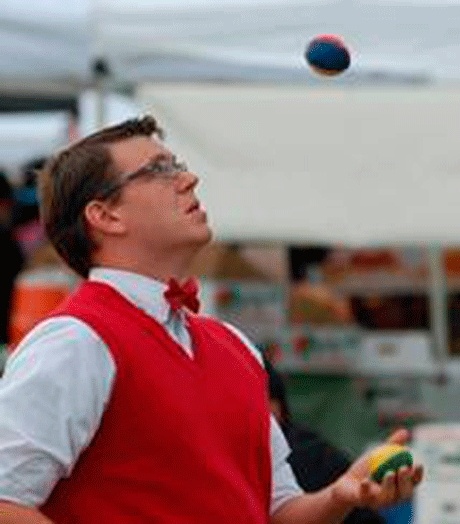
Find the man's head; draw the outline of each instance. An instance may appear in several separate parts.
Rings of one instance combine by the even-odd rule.
[[[85,277],[92,265],[104,265],[142,271],[157,259],[195,251],[209,240],[211,235],[204,211],[200,210],[194,191],[199,179],[179,163],[161,141],[162,131],[153,117],[148,116],[141,119],[130,120],[101,130],[66,148],[53,157],[39,174],[39,184],[42,218],[49,238],[60,255],[76,272]]]

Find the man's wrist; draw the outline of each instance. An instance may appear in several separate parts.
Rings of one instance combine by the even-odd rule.
[[[355,499],[352,494],[353,492],[353,487],[346,485],[350,482],[345,475],[334,482],[327,488],[330,492],[329,494],[333,507],[337,508],[338,513],[344,513],[346,514],[350,512],[356,507],[356,503]]]

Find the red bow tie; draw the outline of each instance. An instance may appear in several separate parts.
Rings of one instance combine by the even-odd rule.
[[[194,313],[199,312],[200,303],[198,297],[198,284],[195,278],[189,278],[182,286],[176,279],[171,278],[168,283],[168,287],[164,293],[164,296],[170,305],[171,309],[175,312],[179,310],[184,306]]]

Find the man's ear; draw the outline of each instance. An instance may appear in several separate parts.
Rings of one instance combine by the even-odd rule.
[[[91,200],[86,206],[84,210],[84,216],[89,226],[94,230],[104,234],[115,234],[115,235],[124,233],[125,229],[119,211],[119,207],[114,204],[107,202],[95,200]]]

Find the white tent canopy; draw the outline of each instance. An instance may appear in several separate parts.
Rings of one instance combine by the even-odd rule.
[[[204,180],[200,192],[220,239],[256,240],[337,242],[358,245],[381,243],[432,243],[457,244],[460,238],[460,88],[422,88],[366,89],[334,88],[318,90],[306,87],[179,85],[147,85],[139,90],[139,104],[156,115],[168,132],[171,147],[185,157]]]
[[[71,87],[78,86],[87,78],[88,61],[91,54],[91,34],[89,25],[90,15],[90,0],[83,0],[76,2],[72,0],[45,0],[38,2],[11,0],[2,0],[0,8],[0,86],[11,86],[16,90],[32,91],[42,89],[46,91],[57,86]]]
[[[298,1],[268,0],[199,1],[97,0],[96,45],[104,55],[112,57],[114,62],[123,62],[121,68],[129,63],[133,74],[143,76],[149,72],[166,77],[214,76],[256,79],[275,78],[279,80],[306,78],[303,54],[308,39],[319,33],[336,33],[342,35],[354,51],[352,73],[361,74],[378,71],[383,74],[422,75],[435,78],[459,78],[460,68],[458,29],[460,22],[460,3],[455,0],[441,6],[437,0],[400,2],[389,0],[323,0],[303,2]]]
[[[17,89],[47,87],[64,85],[75,88],[91,81],[91,62],[97,55],[107,58],[114,74],[114,82],[133,84],[146,79],[192,80],[215,79],[237,81],[260,80],[283,82],[313,82],[316,78],[306,70],[302,55],[307,41],[316,34],[328,32],[341,34],[354,50],[352,68],[338,82],[353,81],[360,78],[378,81],[387,78],[411,78],[458,79],[460,75],[460,40],[457,35],[460,24],[460,2],[456,0],[441,4],[434,0],[395,2],[388,0],[345,0],[298,2],[287,2],[283,0],[202,0],[194,2],[187,0],[45,0],[35,2],[20,0],[2,0],[0,10],[0,85],[15,85]]]

